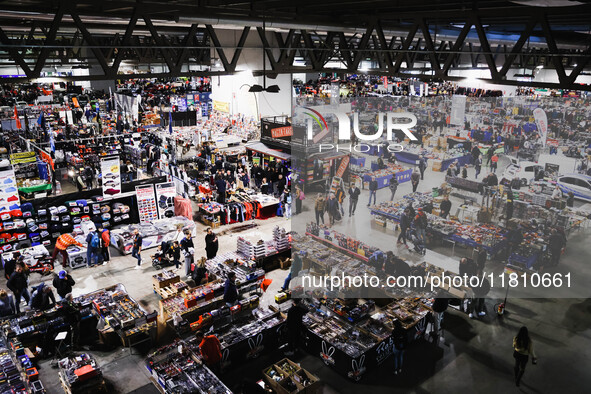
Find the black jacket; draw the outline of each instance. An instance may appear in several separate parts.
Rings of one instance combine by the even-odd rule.
[[[372,191],[376,191],[378,189],[378,185],[377,181],[373,180],[372,179],[369,183],[369,190]]]
[[[224,288],[224,292],[223,301],[226,303],[234,303],[238,298],[238,293],[237,286],[228,279],[227,278]]]
[[[15,293],[19,293],[25,289],[27,288],[27,279],[25,274],[21,272],[13,272],[7,282],[7,287],[12,291]]]
[[[451,201],[447,200],[443,200],[440,204],[440,208],[442,212],[444,212],[449,213],[449,212],[451,209]]]
[[[63,298],[67,295],[67,294],[72,292],[72,286],[75,285],[75,281],[73,279],[70,275],[67,275],[65,279],[61,279],[57,275],[53,280],[53,286],[56,290],[59,296]]]
[[[348,193],[351,199],[351,200],[356,201],[358,200],[360,193],[360,191],[358,187],[353,187],[355,188],[349,188],[349,189]]]

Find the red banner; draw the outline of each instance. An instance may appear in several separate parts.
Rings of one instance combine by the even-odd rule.
[[[350,161],[350,157],[349,156],[345,156],[341,161],[341,162],[337,171],[336,174],[337,177],[342,178],[348,166]]]
[[[283,127],[280,127],[272,129],[271,130],[271,134],[272,138],[280,138],[293,136],[293,127],[291,126],[287,126]]]
[[[55,170],[54,166],[54,162],[52,158],[51,159],[51,155],[46,152],[42,150],[39,150],[42,160],[46,162],[50,165],[53,170]]]

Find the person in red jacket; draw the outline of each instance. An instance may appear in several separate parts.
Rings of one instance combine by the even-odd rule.
[[[196,333],[196,340],[200,342],[199,346],[204,362],[211,371],[218,375],[221,370],[221,362],[222,358],[221,347],[220,343],[218,339],[215,335],[211,335],[205,336],[201,330]]]

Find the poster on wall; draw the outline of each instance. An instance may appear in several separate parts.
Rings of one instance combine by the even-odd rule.
[[[20,206],[20,199],[18,191],[14,169],[10,168],[2,171],[0,171],[0,212],[7,212],[13,209],[18,209]]]
[[[112,197],[121,194],[121,175],[120,160],[118,156],[116,157],[104,158],[101,162],[102,186],[103,192],[103,196],[107,197]]]
[[[159,218],[172,217],[174,216],[174,198],[176,195],[176,185],[172,182],[167,182],[165,183],[156,184],[156,196],[158,211]]]
[[[152,221],[158,219],[158,212],[156,202],[156,198],[153,185],[147,185],[143,186],[136,186],[136,194],[138,209],[140,224],[152,223]]]
[[[229,102],[225,102],[214,100],[213,101],[213,109],[216,111],[227,113],[231,112],[230,111],[229,106],[230,108],[230,104]]]
[[[464,125],[465,114],[466,110],[466,96],[462,95],[453,95],[452,98],[452,105],[450,121],[450,125],[456,125],[460,126]]]

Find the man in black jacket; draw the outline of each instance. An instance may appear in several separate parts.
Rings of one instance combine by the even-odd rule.
[[[349,197],[349,216],[354,215],[359,197],[360,193],[360,189],[358,188],[356,184],[352,184],[349,189],[348,191]]]
[[[292,299],[294,305],[289,309],[287,315],[286,324],[288,331],[288,351],[286,351],[285,355],[290,356],[294,354],[298,347],[299,341],[304,327],[303,322],[303,317],[308,311],[304,307],[300,305],[301,299],[297,298]]]
[[[29,292],[27,288],[27,279],[24,273],[24,269],[22,265],[18,264],[17,265],[14,271],[7,282],[7,287],[13,292],[15,301],[16,311],[18,313],[20,313],[20,305],[21,297],[23,297],[28,304],[31,298]]]
[[[72,286],[75,285],[75,281],[73,279],[66,271],[63,270],[59,272],[58,276],[55,276],[53,280],[53,286],[56,290],[61,300],[65,299],[67,294],[72,293]]]
[[[224,293],[223,300],[229,308],[230,307],[236,305],[237,301],[238,301],[239,295],[237,287],[235,283],[236,276],[234,272],[230,272],[224,286]]]
[[[367,205],[369,207],[371,204],[372,198],[373,196],[373,202],[375,206],[376,202],[376,198],[377,194],[378,184],[374,177],[372,177],[370,182],[369,183],[369,201]]]
[[[451,203],[448,196],[445,196],[443,201],[440,204],[440,217],[445,218],[447,218],[450,212],[451,208]]]

